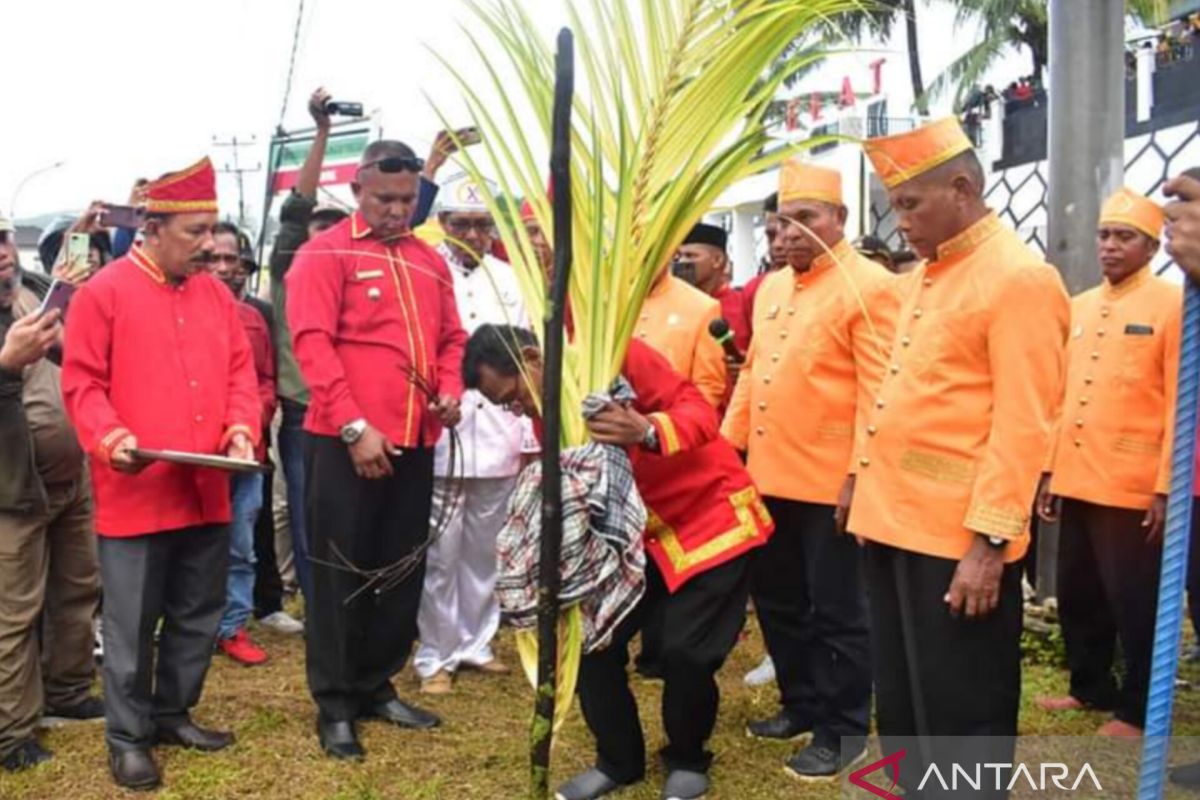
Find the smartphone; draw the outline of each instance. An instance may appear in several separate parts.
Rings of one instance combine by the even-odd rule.
[[[74,284],[56,278],[52,283],[39,308],[39,315],[43,315],[54,309],[58,309],[64,317],[70,300],[77,288]]]
[[[334,115],[359,118],[364,116],[364,106],[361,102],[335,101],[332,100],[325,103],[324,109],[325,113],[332,116]]]
[[[115,205],[106,205],[103,217],[104,226],[136,230],[141,227],[144,217],[144,209],[135,206]]]
[[[472,126],[460,129],[456,131],[456,135],[460,141],[463,147],[474,145],[482,142],[482,137],[481,133],[477,127]]]
[[[66,268],[70,274],[85,274],[90,271],[88,262],[90,247],[90,238],[88,234],[82,233],[70,233],[66,245]]]

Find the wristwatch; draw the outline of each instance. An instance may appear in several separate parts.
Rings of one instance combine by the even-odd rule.
[[[643,437],[641,444],[648,449],[655,452],[659,452],[659,441],[656,427],[652,424],[647,426],[647,429]]]
[[[360,418],[352,421],[341,427],[340,432],[340,437],[342,442],[348,445],[353,445],[360,439],[366,430],[367,424],[365,419]]]

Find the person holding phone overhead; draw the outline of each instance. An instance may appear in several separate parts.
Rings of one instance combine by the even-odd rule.
[[[260,437],[261,411],[252,353],[231,293],[210,273],[217,213],[215,174],[207,158],[148,186],[144,241],[87,282],[72,299],[62,379],[66,410],[91,461],[102,579],[105,589],[103,613],[106,732],[112,775],[119,786],[140,789],[156,787],[161,779],[149,751],[153,744],[179,745],[208,752],[231,745],[233,734],[202,729],[191,721],[189,711],[199,700],[224,606],[231,512],[228,474],[214,469],[138,460],[134,450],[143,447],[252,459]],[[163,618],[155,665],[155,624]]]

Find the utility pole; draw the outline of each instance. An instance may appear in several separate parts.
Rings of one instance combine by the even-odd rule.
[[[1049,191],[1047,260],[1061,271],[1067,290],[1073,295],[1098,283],[1100,278],[1095,232],[1103,200],[1122,185],[1124,168],[1125,104],[1124,54],[1124,0],[1049,0]],[[1056,595],[1058,526],[1039,525],[1037,591],[1039,600]]]
[[[213,147],[227,147],[231,149],[232,155],[232,168],[228,162],[218,171],[222,174],[232,174],[236,175],[238,191],[238,227],[244,229],[245,225],[244,183],[243,174],[257,172],[262,169],[261,161],[253,167],[242,167],[240,162],[239,151],[241,147],[251,147],[256,145],[256,137],[252,134],[248,141],[238,139],[236,135],[227,141],[219,141],[215,135],[213,139]]]

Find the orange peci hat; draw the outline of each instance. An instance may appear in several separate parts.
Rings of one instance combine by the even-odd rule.
[[[1132,227],[1156,240],[1161,240],[1164,221],[1164,212],[1161,206],[1127,187],[1123,187],[1106,200],[1101,211],[1099,225],[1120,224]]]
[[[974,149],[955,117],[947,117],[909,132],[865,140],[863,146],[877,173],[887,188],[893,188],[943,164],[962,153]]]
[[[782,164],[779,183],[779,204],[800,200],[814,200],[839,205],[843,204],[841,173],[835,170],[804,162],[796,158],[790,158]]]
[[[173,214],[180,213],[217,212],[216,177],[211,161],[207,156],[195,164],[181,171],[170,173],[151,183],[145,187],[146,211],[152,214]]]

